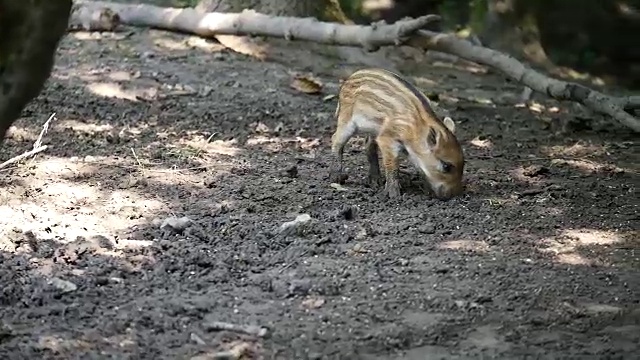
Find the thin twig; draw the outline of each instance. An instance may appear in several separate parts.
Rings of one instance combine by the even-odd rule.
[[[48,119],[44,124],[42,129],[37,139],[34,143],[33,148],[34,149],[41,147],[42,143],[42,139],[45,133],[46,134],[47,133],[49,126],[50,122],[54,119],[56,112],[52,113]]]
[[[23,159],[41,152],[47,149],[49,147],[46,145],[39,147],[31,150],[20,155],[14,157],[0,164],[0,169],[4,168]]]
[[[143,164],[142,164],[135,151],[132,147],[131,149],[132,153],[140,168],[142,168],[143,173],[145,170],[145,168]]]

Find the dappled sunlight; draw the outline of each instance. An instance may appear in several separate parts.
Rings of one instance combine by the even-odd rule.
[[[606,149],[603,145],[597,144],[586,144],[582,142],[577,142],[571,145],[562,145],[542,146],[540,149],[541,152],[546,155],[552,157],[576,157],[599,156],[607,155]]]
[[[210,138],[206,138],[201,135],[196,135],[193,137],[188,139],[184,138],[179,139],[174,145],[180,145],[180,147],[188,147],[195,150],[195,155],[223,155],[232,157],[240,155],[243,151],[240,147],[233,146],[237,144],[237,139],[227,140],[229,141],[221,140],[210,141]]]
[[[599,162],[588,160],[579,160],[557,159],[553,159],[551,164],[558,165],[568,165],[572,167],[583,171],[587,173],[609,172],[618,173],[626,172],[631,173],[637,173],[637,171],[632,169],[624,168],[615,165],[609,164],[604,164]]]
[[[448,241],[438,244],[439,249],[447,250],[468,251],[479,253],[485,253],[489,251],[489,246],[486,242],[482,241],[470,240],[464,240],[452,240]]]
[[[124,99],[132,101],[139,101],[139,97],[153,97],[157,92],[157,87],[152,87],[137,89],[124,89],[120,84],[112,82],[97,82],[95,83],[91,83],[86,86],[87,90],[95,95],[104,97],[113,98]]]
[[[587,144],[580,142],[569,145],[541,146],[540,152],[549,157],[553,165],[567,165],[587,173],[608,172],[619,173],[623,172],[630,173],[638,173],[637,169],[633,169],[603,162],[594,160],[593,157],[608,157],[610,155],[605,146],[598,144]]]
[[[418,87],[421,88],[429,88],[434,87],[439,85],[439,82],[429,78],[423,77],[425,76],[422,76],[418,77],[413,77],[413,80]]]
[[[82,82],[89,93],[100,97],[122,99],[137,102],[144,99],[145,100],[155,99],[162,87],[160,83],[154,79],[142,78],[141,71],[128,71],[114,70],[109,67],[90,67],[81,65],[76,68],[71,68],[57,71],[52,73],[52,77],[61,80],[78,80]]]
[[[90,134],[109,132],[113,130],[113,126],[110,124],[98,124],[87,122],[82,122],[75,120],[59,120],[55,122],[55,126],[60,128],[69,129],[79,133]]]
[[[253,147],[260,147],[272,152],[277,152],[289,147],[289,146],[293,145],[297,148],[303,150],[310,150],[316,148],[322,144],[320,138],[287,137],[272,137],[259,135],[261,136],[254,136],[247,139],[246,145]]]
[[[539,175],[544,175],[544,173],[549,170],[543,167],[532,165],[527,166],[521,165],[509,170],[510,177],[519,182],[531,185],[539,185],[544,183],[544,177]]]
[[[127,190],[105,191],[93,181],[78,182],[76,178],[85,178],[99,174],[94,164],[65,158],[54,158],[34,162],[28,171],[32,176],[26,177],[13,190],[24,191],[21,200],[3,201],[0,210],[0,227],[6,231],[16,230],[22,232],[30,230],[39,239],[48,239],[56,241],[71,241],[79,237],[88,237],[98,234],[122,234],[134,227],[147,223],[142,217],[134,215],[139,213],[157,212],[163,207],[163,203],[155,199],[151,199]]]
[[[14,124],[7,131],[6,139],[12,139],[17,142],[22,142],[24,141],[33,143],[37,140],[41,129],[37,130],[36,129],[32,130],[28,128],[24,127],[19,127]]]
[[[562,109],[556,106],[546,106],[542,104],[535,101],[529,101],[527,104],[523,103],[519,103],[514,106],[517,108],[526,108],[532,113],[538,115],[549,115],[554,114],[556,115],[562,113],[567,113],[567,109]]]
[[[486,138],[482,138],[478,136],[468,142],[470,144],[475,147],[482,149],[489,150],[493,149],[494,145],[492,141]]]
[[[372,12],[390,9],[394,6],[394,0],[363,0],[360,6],[363,13],[368,14]]]
[[[460,63],[462,64],[446,61],[448,62],[442,61],[433,61],[430,65],[434,67],[438,67],[457,70],[467,72],[473,74],[479,75],[486,74],[488,71],[486,67],[477,65],[465,61]]]
[[[587,247],[597,245],[606,247],[610,247],[623,241],[619,234],[612,231],[608,231],[592,229],[567,229],[554,236],[542,239],[538,243],[543,247],[539,251],[554,255],[557,262],[570,265],[612,265],[610,264],[604,264],[599,258],[598,254],[593,251],[586,250]],[[594,256],[589,256],[584,253],[588,253]]]
[[[74,353],[86,353],[95,348],[102,346],[106,343],[121,349],[128,349],[134,352],[138,345],[132,338],[133,333],[133,329],[126,329],[125,333],[108,337],[103,337],[97,329],[91,329],[83,333],[84,335],[67,338],[61,336],[49,335],[42,335],[37,340],[38,346],[43,353],[51,352],[55,354]],[[117,312],[117,309],[112,310]]]

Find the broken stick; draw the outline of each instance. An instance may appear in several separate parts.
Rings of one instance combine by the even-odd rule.
[[[387,45],[400,45],[409,39],[412,34],[429,24],[442,19],[437,15],[426,15],[413,19],[400,21],[393,24],[376,24],[371,26],[349,25],[319,21],[313,18],[282,17],[265,15],[252,10],[245,10],[240,13],[204,13],[192,8],[168,8],[142,4],[135,5],[97,1],[77,1],[75,6],[87,8],[76,10],[76,14],[92,14],[101,9],[107,8],[118,14],[121,23],[133,26],[148,27],[195,34],[204,37],[214,37],[218,35],[254,35],[315,42],[336,45],[357,46],[372,51]]]
[[[567,100],[577,102],[592,110],[611,117],[620,123],[636,132],[640,132],[640,120],[631,115],[630,111],[640,108],[640,96],[616,97],[607,95],[578,84],[554,79],[544,75],[523,64],[510,56],[494,50],[476,45],[450,34],[445,34],[424,30],[418,30],[419,37],[411,39],[407,44],[414,46],[452,54],[468,60],[495,68],[511,78],[538,92],[545,94],[557,100],[563,101]]]
[[[467,60],[492,67],[535,91],[546,94],[556,100],[577,102],[596,112],[607,115],[636,132],[640,132],[640,120],[632,115],[633,111],[640,109],[640,96],[622,97],[610,96],[578,84],[554,79],[537,72],[508,55],[458,38],[453,35],[424,30],[425,25],[440,19],[438,15],[427,15],[416,19],[404,20],[391,24],[373,24],[369,26],[347,25],[319,21],[311,18],[278,17],[258,13],[252,10],[246,10],[241,13],[202,13],[194,9],[166,8],[142,4],[134,5],[96,1],[77,1],[78,6],[109,8],[119,15],[122,24],[155,28],[195,34],[205,37],[214,37],[221,34],[228,35],[256,35],[317,42],[336,45],[364,47],[367,51],[373,51],[382,46],[406,44],[415,47],[433,50],[458,56]]]

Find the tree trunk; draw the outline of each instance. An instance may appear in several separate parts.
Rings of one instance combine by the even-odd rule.
[[[260,13],[278,16],[307,17],[313,17],[323,21],[332,21],[344,23],[348,20],[342,11],[338,0],[200,0],[195,9],[205,12],[240,12],[245,9],[252,9]]]
[[[0,146],[8,129],[20,116],[25,106],[40,93],[45,82],[50,76],[54,61],[56,51],[59,41],[66,32],[72,5],[72,0],[24,0],[20,1],[10,0],[0,0],[0,82],[1,86],[0,99]]]
[[[548,67],[552,65],[541,43],[540,34],[537,21],[537,2],[531,2],[527,0],[480,0],[480,3],[486,2],[486,12],[480,33],[481,41],[490,47],[507,53],[522,60],[527,60],[538,66]]]

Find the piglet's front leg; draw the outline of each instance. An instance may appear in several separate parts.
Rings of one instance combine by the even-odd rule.
[[[383,136],[378,136],[377,141],[378,145],[382,154],[382,159],[385,172],[385,183],[384,194],[390,199],[395,199],[400,197],[399,172],[398,161],[398,155],[394,145],[394,140],[391,138]]]

